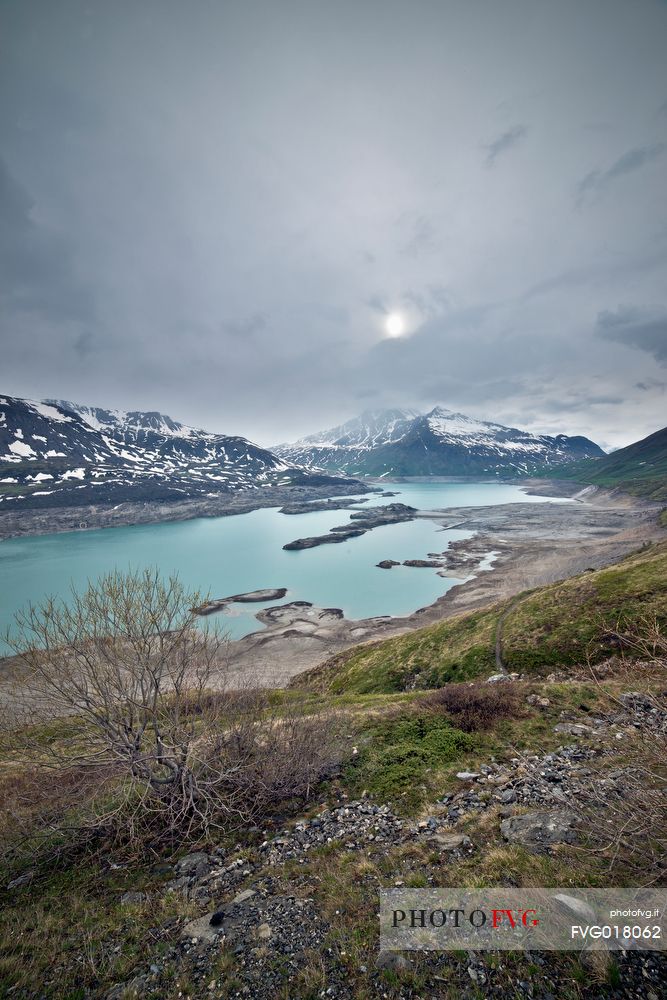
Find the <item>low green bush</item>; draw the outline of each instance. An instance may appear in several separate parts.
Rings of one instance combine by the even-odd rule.
[[[445,718],[426,713],[418,716],[403,716],[372,727],[366,734],[367,742],[356,759],[347,769],[346,776],[354,793],[359,794],[364,789],[379,801],[392,803],[403,811],[408,812],[418,807],[425,799],[428,791],[439,769],[456,760],[475,745],[473,737],[453,727]]]

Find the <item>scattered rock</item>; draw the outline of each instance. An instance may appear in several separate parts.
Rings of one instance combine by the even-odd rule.
[[[203,916],[185,924],[181,933],[182,938],[191,940],[202,941],[212,944],[223,931],[222,924],[218,923],[212,924],[211,922],[216,913],[209,912]]]
[[[596,923],[596,914],[592,907],[584,901],[564,892],[556,895],[555,898],[562,907],[582,920],[591,923]]]
[[[541,696],[537,694],[531,694],[526,698],[526,702],[531,705],[543,708],[549,707],[551,703],[549,699]]]
[[[34,877],[35,871],[31,870],[12,880],[7,885],[7,890],[15,890],[29,884]]]
[[[508,817],[501,822],[501,834],[505,840],[523,845],[530,849],[543,849],[557,843],[574,843],[576,839],[576,834],[573,828],[575,820],[574,814],[565,812],[554,813],[539,811],[535,811],[524,815]]]
[[[256,891],[251,889],[246,889],[235,896],[233,900],[232,899],[232,904],[240,904],[247,901],[251,898],[256,895]]]
[[[133,1000],[145,996],[148,979],[147,975],[139,975],[126,983],[115,986],[106,994],[105,1000]]]
[[[624,707],[630,711],[634,712],[643,711],[653,711],[655,708],[654,702],[650,697],[639,692],[626,692],[619,695],[619,700]]]
[[[183,875],[166,883],[163,890],[168,893],[177,892],[187,895],[191,883],[191,879],[188,875]]]
[[[593,729],[585,724],[573,723],[559,723],[554,728],[555,733],[573,736],[586,736],[593,733]]]
[[[381,560],[378,564],[376,564],[378,568],[386,569],[390,569],[395,566],[400,565],[400,562],[391,559]]]
[[[382,951],[376,959],[375,965],[378,970],[384,970],[394,972],[398,974],[404,973],[412,969],[413,963],[398,952]]]
[[[179,876],[196,876],[200,877],[206,874],[210,871],[211,866],[208,855],[202,852],[196,852],[185,856],[176,864],[176,871]]]
[[[481,774],[477,772],[473,772],[461,771],[456,774],[457,779],[465,781],[472,781],[477,779],[481,777]]]
[[[428,839],[435,843],[442,851],[452,851],[461,849],[472,848],[472,841],[468,836],[456,834],[439,834],[435,833]]]
[[[482,963],[472,964],[467,967],[467,971],[469,976],[474,983],[479,986],[485,985],[487,981],[487,977],[485,969]]]
[[[499,801],[505,804],[514,803],[517,798],[516,792],[512,789],[507,789],[500,792],[497,796]]]
[[[386,805],[379,806],[366,799],[351,802],[337,809],[324,811],[306,823],[298,824],[293,831],[286,830],[282,835],[260,845],[260,852],[266,856],[270,863],[280,863],[288,859],[301,857],[312,848],[339,840],[349,849],[355,850],[373,844],[398,843],[406,837],[403,821],[394,815]]]

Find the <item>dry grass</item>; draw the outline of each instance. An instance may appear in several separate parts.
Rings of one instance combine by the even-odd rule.
[[[611,874],[620,870],[637,885],[667,885],[667,639],[656,618],[644,618],[629,629],[619,626],[615,632],[621,654],[615,669],[616,682],[612,690],[602,684],[591,666],[591,672],[603,697],[604,710],[617,727],[614,742],[607,752],[608,765],[620,772],[616,785],[610,789],[602,784],[593,784],[583,806],[583,822],[594,834],[594,851],[604,859]],[[638,662],[646,666],[638,670]]]

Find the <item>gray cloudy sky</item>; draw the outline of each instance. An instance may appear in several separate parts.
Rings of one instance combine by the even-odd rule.
[[[538,431],[588,434],[606,447],[622,445],[667,424],[667,2],[658,0],[158,0],[0,0],[0,299],[2,391],[33,397],[58,396],[106,406],[162,410],[183,421],[270,444],[320,429],[371,407],[436,404]],[[391,312],[403,317],[405,335],[388,339],[384,323]]]

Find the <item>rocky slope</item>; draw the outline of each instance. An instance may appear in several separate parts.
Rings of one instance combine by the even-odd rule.
[[[497,424],[478,420],[437,406],[425,415],[413,410],[386,410],[366,413],[337,427],[305,438],[292,444],[279,445],[274,450],[282,458],[308,467],[357,475],[385,476],[464,475],[526,475],[574,460],[603,456],[603,452],[596,444],[584,437],[538,435]]]
[[[160,413],[110,411],[59,401],[43,402],[0,396],[0,510],[9,510],[133,501],[172,501],[286,486],[339,485],[340,481],[312,473],[238,436],[219,435],[183,425]]]

